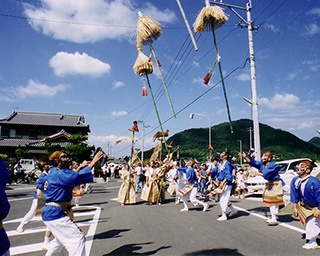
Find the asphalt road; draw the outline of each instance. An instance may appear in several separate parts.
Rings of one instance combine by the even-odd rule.
[[[290,213],[279,213],[279,225],[274,227],[268,227],[264,220],[268,214],[268,208],[262,207],[261,196],[250,196],[243,200],[231,198],[239,212],[237,216],[221,223],[216,220],[220,214],[220,206],[213,201],[209,201],[210,207],[207,212],[203,212],[201,207],[195,207],[189,204],[189,212],[180,212],[184,205],[174,205],[174,199],[168,195],[166,201],[161,205],[148,205],[140,200],[140,194],[137,195],[137,204],[121,206],[116,200],[120,183],[117,179],[106,183],[92,183],[93,192],[85,195],[80,201],[80,207],[75,208],[75,219],[77,223],[87,235],[86,247],[88,254],[93,256],[112,255],[244,255],[263,255],[267,256],[274,255],[319,255],[320,249],[308,251],[301,248],[305,241],[301,237],[303,230],[298,221],[292,218]],[[23,234],[15,231],[21,219],[30,208],[35,185],[20,184],[8,186],[7,193],[11,206],[11,210],[8,217],[3,221],[11,242],[11,255],[45,255],[45,251],[41,249],[45,228],[40,217],[36,217],[26,225]],[[58,255],[69,255],[65,250]]]

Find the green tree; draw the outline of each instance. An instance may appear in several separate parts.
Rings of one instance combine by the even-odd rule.
[[[29,158],[28,149],[23,148],[19,145],[17,149],[16,148],[15,152],[17,159],[28,158]]]
[[[86,142],[88,138],[87,137],[82,135],[74,134],[69,137],[68,140],[70,143],[65,148],[66,153],[74,160],[80,163],[84,161],[85,160],[90,160],[90,158],[94,150],[94,146],[90,147],[88,145]]]

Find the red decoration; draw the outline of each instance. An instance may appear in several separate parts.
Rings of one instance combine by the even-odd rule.
[[[128,129],[133,132],[139,132],[139,127],[138,129],[137,121],[135,121],[134,120],[133,125],[131,129]]]
[[[142,89],[142,96],[148,96],[148,92],[146,86],[143,86]]]
[[[148,62],[151,62],[152,60],[152,56],[151,53],[148,59]]]
[[[212,71],[210,70],[206,75],[204,78],[204,83],[206,86],[209,82],[212,75]]]
[[[158,60],[157,59],[158,66],[161,67],[162,65],[160,61]]]

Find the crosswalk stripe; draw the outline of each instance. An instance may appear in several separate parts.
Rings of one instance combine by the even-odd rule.
[[[86,251],[87,255],[90,255],[91,248],[98,223],[101,211],[101,207],[84,206],[81,206],[74,209],[77,210],[87,210],[84,212],[75,212],[74,217],[93,216],[91,220],[76,222],[79,227],[90,226],[86,236]],[[17,255],[21,254],[30,253],[43,250],[42,247],[43,243],[32,243],[32,244],[16,246],[14,247],[10,247],[10,255]],[[43,233],[46,231],[46,227],[44,225],[39,227],[31,228],[26,229],[23,233],[19,233],[14,230],[7,230],[7,235],[10,237],[19,236],[38,233]],[[19,222],[23,219],[21,218],[17,219],[4,222],[4,224],[9,223],[14,223]],[[40,222],[42,217],[37,216],[30,220],[36,222],[36,221]]]

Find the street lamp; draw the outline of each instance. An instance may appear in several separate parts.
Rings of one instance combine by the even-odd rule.
[[[145,122],[141,120],[136,121],[139,123],[142,123],[142,144],[141,159],[142,164],[144,160],[144,134],[145,128],[151,127],[149,125],[145,125]]]
[[[242,140],[238,140],[240,144],[240,151],[238,151],[242,153]],[[240,157],[240,164],[242,167],[242,157]]]
[[[209,143],[208,147],[210,151],[210,156],[208,157],[211,157],[212,153],[211,137],[211,123],[209,117],[203,114],[197,113],[190,113],[189,118],[192,119],[195,117],[193,116],[202,116],[208,119],[209,127]]]

